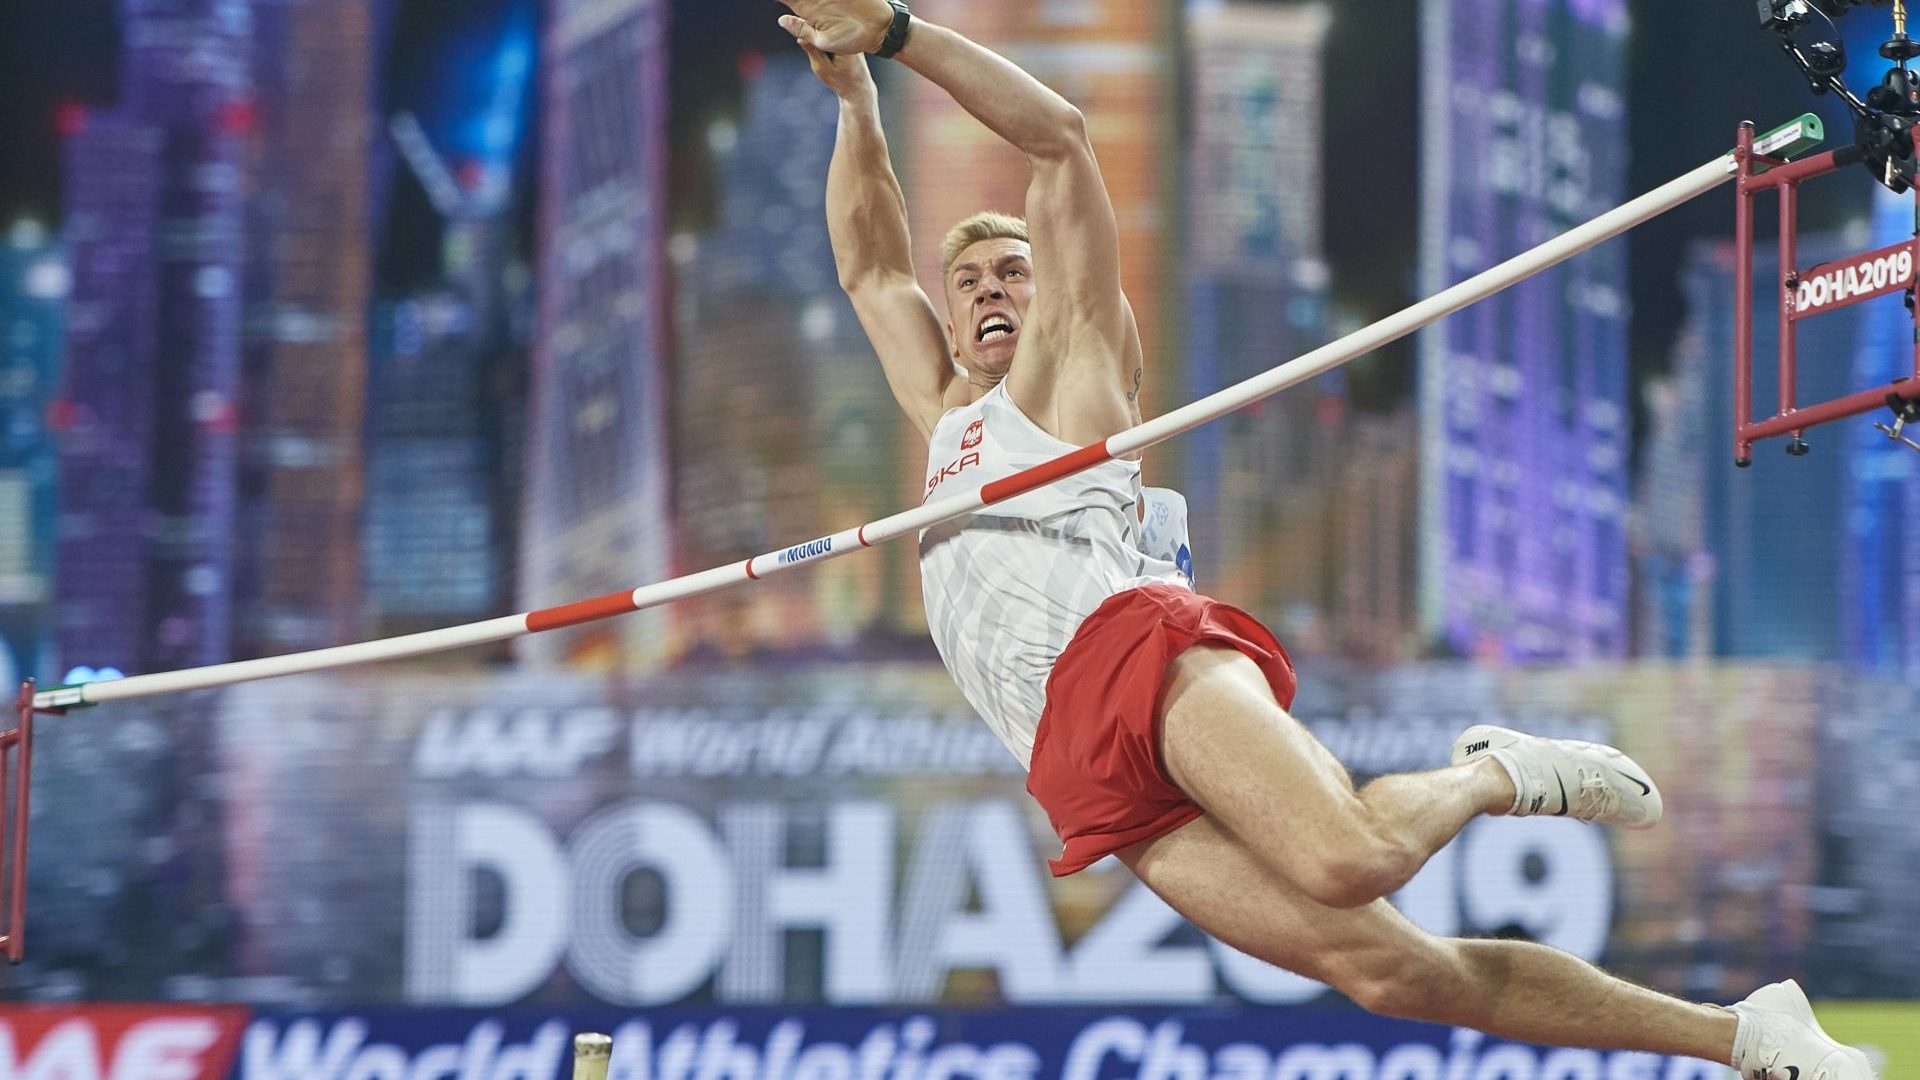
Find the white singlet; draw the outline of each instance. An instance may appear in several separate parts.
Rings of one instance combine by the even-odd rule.
[[[1045,702],[1045,685],[1054,663],[1084,619],[1110,595],[1150,583],[1191,584],[1183,498],[1168,490],[1142,488],[1139,462],[1113,460],[920,534],[921,584],[931,636],[964,697],[1022,763],[1030,767],[1033,740]],[[1046,432],[1022,413],[1001,384],[972,404],[945,412],[931,434],[925,497],[970,490],[1078,449]]]

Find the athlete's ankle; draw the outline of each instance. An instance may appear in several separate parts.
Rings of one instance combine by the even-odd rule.
[[[1487,777],[1487,795],[1481,806],[1482,813],[1498,816],[1511,814],[1518,808],[1520,797],[1520,781],[1515,764],[1510,755],[1501,751],[1494,751],[1469,766],[1479,768],[1483,776]]]
[[[1710,1007],[1724,1011],[1735,1019],[1736,1025],[1731,1046],[1723,1059],[1736,1070],[1742,1070],[1742,1064],[1751,1048],[1754,1035],[1754,1026],[1744,1011],[1726,1006],[1714,1005]]]

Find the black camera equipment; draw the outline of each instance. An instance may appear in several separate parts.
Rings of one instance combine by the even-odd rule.
[[[1920,75],[1909,69],[1909,62],[1920,56],[1920,43],[1906,35],[1906,0],[1757,0],[1761,24],[1779,37],[1783,50],[1793,59],[1817,95],[1831,93],[1845,102],[1855,116],[1855,141],[1863,160],[1879,182],[1898,193],[1912,189],[1916,175],[1914,128],[1920,121]],[[1895,64],[1863,100],[1847,87],[1841,77],[1848,63],[1845,48],[1834,19],[1859,6],[1886,6],[1892,6],[1894,33],[1878,51]],[[1816,20],[1826,23],[1826,38],[1803,44],[1802,31]]]

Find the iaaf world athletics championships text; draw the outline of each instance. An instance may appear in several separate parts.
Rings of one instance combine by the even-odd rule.
[[[1369,1040],[1286,1042],[1260,1036],[1277,1026],[1257,1016],[1241,1016],[1228,1034],[1212,1021],[1208,1035],[1190,1039],[1184,1020],[1097,1014],[1076,1028],[1041,1010],[1023,1025],[1048,1035],[989,1040],[956,1036],[955,1027],[1001,1027],[978,1020],[1010,1018],[990,1013],[971,1024],[926,1016],[884,1021],[838,1038],[813,1036],[802,1018],[778,1019],[761,1038],[742,1037],[741,1022],[728,1018],[672,1024],[633,1019],[616,1026],[609,1080],[1454,1080],[1719,1080],[1726,1068],[1699,1061],[1637,1053],[1542,1048],[1490,1040],[1471,1030],[1434,1028],[1361,1017]],[[258,1019],[245,1034],[237,1080],[563,1080],[571,1028],[561,1019],[547,1021],[524,1043],[504,1041],[498,1023],[481,1021],[462,1043],[422,1047],[415,1054],[372,1039],[366,1023],[350,1017],[328,1024],[306,1018],[285,1025]]]
[[[638,778],[798,778],[814,776],[1017,775],[1021,767],[985,726],[968,711],[884,710],[836,705],[769,709],[688,707],[624,710],[592,705],[567,708],[443,709],[428,716],[413,749],[412,773],[421,780],[448,780],[463,777],[561,779],[623,751],[625,769]],[[1412,717],[1383,715],[1359,707],[1334,718],[1302,714],[1302,720],[1354,772],[1371,775],[1439,767],[1455,734],[1474,723],[1511,726],[1555,737],[1606,741],[1611,726],[1601,719],[1549,715],[1514,716],[1476,712]]]

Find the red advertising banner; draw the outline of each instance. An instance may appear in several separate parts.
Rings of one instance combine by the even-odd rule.
[[[89,1005],[48,1007],[0,1006],[0,1078],[7,1080],[227,1080],[251,1009],[240,1006]]]

